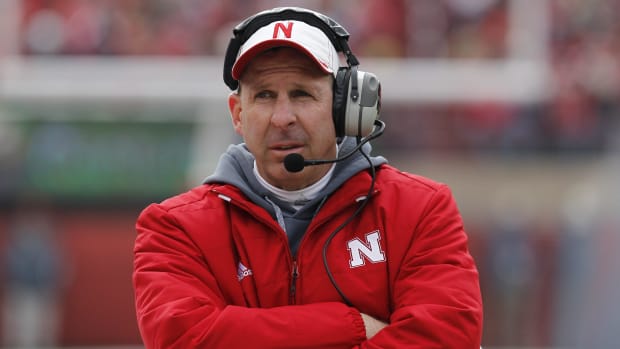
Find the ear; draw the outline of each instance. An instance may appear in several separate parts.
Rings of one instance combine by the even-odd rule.
[[[231,114],[232,122],[235,132],[243,137],[242,129],[241,112],[241,99],[240,95],[236,92],[232,92],[228,98],[228,103],[230,114]]]

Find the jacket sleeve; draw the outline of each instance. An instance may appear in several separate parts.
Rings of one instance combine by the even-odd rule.
[[[461,217],[456,204],[448,187],[443,184],[431,197],[422,212],[421,220],[413,225],[413,233],[393,285],[392,294],[393,310],[387,326],[371,339],[363,343],[359,348],[424,348],[479,349],[482,333],[482,305],[478,273],[473,260],[468,251],[467,240]]]
[[[136,226],[138,232],[134,249],[134,268],[133,277],[138,325],[146,348],[332,348],[351,348],[365,340],[365,329],[359,312],[355,309],[336,302],[329,302],[304,305],[290,305],[271,308],[250,308],[226,304],[225,299],[218,287],[218,283],[193,242],[180,228],[173,216],[158,205],[150,205],[139,217]]]

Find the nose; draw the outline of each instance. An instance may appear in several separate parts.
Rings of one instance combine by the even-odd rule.
[[[282,129],[286,129],[293,125],[296,121],[296,116],[292,106],[291,102],[288,97],[284,96],[279,96],[276,101],[273,111],[271,119],[271,123],[274,127]]]

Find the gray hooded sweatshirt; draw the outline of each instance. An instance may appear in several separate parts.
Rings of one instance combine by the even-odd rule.
[[[266,188],[260,183],[253,172],[254,157],[243,143],[229,146],[226,152],[221,156],[213,174],[205,179],[204,183],[224,183],[233,185],[238,188],[253,202],[268,211],[287,234],[290,247],[293,255],[295,255],[306,229],[328,196],[332,193],[351,177],[360,171],[370,168],[370,162],[358,151],[345,160],[337,163],[330,181],[321,191],[316,198],[305,203],[299,210],[295,210],[292,205],[277,198]],[[345,137],[339,148],[339,155],[348,154],[356,145],[355,138]],[[374,167],[387,163],[386,159],[380,156],[374,156],[370,158]],[[370,155],[371,145],[367,142],[360,150]]]

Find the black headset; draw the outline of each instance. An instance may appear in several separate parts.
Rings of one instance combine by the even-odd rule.
[[[374,74],[358,70],[359,62],[350,49],[348,43],[349,33],[339,24],[329,17],[317,12],[302,8],[294,7],[280,7],[260,12],[244,20],[233,29],[233,36],[230,40],[225,57],[223,71],[223,80],[231,90],[237,90],[239,82],[232,77],[232,68],[242,45],[260,28],[272,22],[286,20],[296,20],[304,22],[321,30],[329,39],[338,52],[342,52],[346,59],[348,66],[339,68],[334,80],[333,93],[333,119],[337,137],[349,136],[362,137],[369,135],[373,130],[381,108],[381,84]]]

